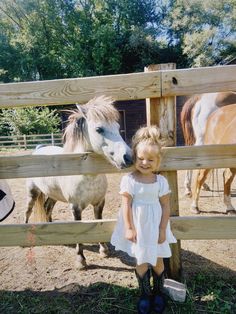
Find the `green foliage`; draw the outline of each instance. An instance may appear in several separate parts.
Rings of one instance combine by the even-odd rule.
[[[45,134],[59,131],[60,118],[56,112],[56,110],[49,110],[49,108],[27,108],[25,109],[22,108],[18,109],[8,109],[2,110],[0,117],[1,121],[0,132],[1,135],[20,135],[25,134],[23,135],[36,134]]]
[[[178,67],[213,65],[236,56],[236,0],[196,0],[192,1],[184,0],[90,0],[83,1],[75,0],[44,0],[40,1],[32,0],[2,0],[0,8],[0,79],[4,82],[53,79],[86,76],[101,75],[143,71],[144,66],[153,63],[176,62]]]
[[[229,1],[223,0],[208,0],[210,1],[198,0],[191,1],[185,0],[178,0],[176,1],[172,1],[171,10],[169,11],[168,24],[168,33],[172,41],[176,41],[181,45],[184,54],[188,56],[188,64],[196,66],[207,66],[222,62],[226,58],[231,59],[236,56],[236,1],[234,0]]]

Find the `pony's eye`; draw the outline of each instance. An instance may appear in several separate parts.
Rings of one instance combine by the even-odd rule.
[[[104,129],[100,127],[97,127],[96,130],[97,133],[102,134],[104,133]]]

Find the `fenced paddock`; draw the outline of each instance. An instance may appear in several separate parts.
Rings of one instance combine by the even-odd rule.
[[[171,137],[175,146],[175,96],[199,93],[236,90],[236,66],[227,66],[191,69],[175,70],[173,64],[149,66],[144,73],[48,81],[4,84],[0,84],[0,108],[46,105],[57,105],[77,102],[82,103],[86,102],[93,97],[103,94],[113,96],[116,100],[147,99],[147,124],[159,124],[162,131]],[[213,216],[203,217],[179,217],[179,210],[177,175],[177,170],[208,168],[223,168],[235,165],[236,155],[236,145],[211,146],[187,147],[171,147],[165,148],[161,169],[168,178],[172,190],[171,203],[172,214],[171,221],[173,231],[178,240],[193,239],[236,239],[236,217],[217,217]],[[75,243],[84,241],[94,243],[102,241],[109,241],[115,221],[110,220],[96,221],[70,222],[39,224],[0,225],[0,246],[10,246],[55,245]],[[0,178],[25,178],[29,177],[70,175],[84,173],[115,173],[120,172],[110,165],[102,158],[93,154],[88,153],[84,154],[75,154],[48,156],[33,156],[29,155],[17,156],[0,156]],[[173,248],[173,258],[171,258],[171,267],[173,276],[178,277],[181,268],[180,249],[180,240]],[[33,237],[34,242],[30,241]]]
[[[40,134],[26,135],[4,136],[0,136],[0,150],[7,149],[16,149],[21,150],[34,149],[38,144],[39,143],[46,145],[52,145],[61,146],[63,145],[62,140],[62,133],[52,133],[48,134]]]

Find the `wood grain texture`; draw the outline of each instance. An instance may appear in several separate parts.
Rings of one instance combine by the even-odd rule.
[[[96,96],[104,95],[111,96],[116,100],[143,99],[147,97],[160,97],[161,93],[160,88],[160,75],[159,71],[154,73],[137,73],[81,78],[56,80],[18,83],[0,84],[0,108],[20,107],[50,105],[60,105],[78,103],[84,103]]]
[[[208,67],[201,68],[181,69],[175,70],[171,69],[173,64],[170,63],[165,65],[151,65],[150,68],[161,67],[160,71],[153,70],[148,72],[102,76],[82,78],[76,78],[56,80],[0,84],[0,108],[54,105],[58,105],[78,103],[84,103],[96,96],[103,95],[111,96],[116,100],[123,100],[140,99],[184,95],[189,95],[197,93],[203,93],[236,90],[236,65]]]
[[[101,156],[93,153],[85,153],[83,154],[42,155],[32,155],[0,156],[0,179],[22,178],[37,177],[58,176],[82,174],[109,173],[131,172],[134,168],[118,169]],[[236,167],[236,147],[235,143],[230,145],[212,145],[181,147],[169,147],[163,148],[163,158],[160,167],[160,171],[187,170],[187,169],[216,168]]]
[[[83,243],[88,243],[109,242],[116,222],[116,219],[108,219],[104,220],[100,220],[73,222],[61,222],[29,224],[24,224],[0,225],[0,247],[15,246],[22,246],[29,247],[34,246],[53,245],[74,244],[78,242]],[[178,240],[231,239],[236,239],[236,217],[216,217],[212,216],[208,217],[170,217],[171,228],[175,236]]]
[[[216,92],[236,91],[236,65],[228,65],[226,66],[220,66],[199,68],[183,69],[164,71],[162,71],[162,97],[167,96],[189,95],[196,94]]]

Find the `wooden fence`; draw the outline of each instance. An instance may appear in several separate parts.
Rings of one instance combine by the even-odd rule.
[[[147,99],[147,124],[158,124],[173,140],[175,146],[175,96],[211,92],[236,90],[236,66],[226,66],[176,70],[174,64],[163,64],[147,67],[143,73],[58,80],[21,83],[0,84],[0,108],[46,105],[58,105],[86,102],[95,96],[103,94],[113,96],[116,100]],[[165,148],[161,169],[167,177],[172,191],[171,202],[171,223],[173,231],[178,240],[193,239],[236,239],[236,217],[179,217],[179,210],[177,176],[177,170],[207,168],[218,168],[234,166],[236,158],[236,145],[185,147],[171,147]],[[109,241],[114,225],[114,220],[102,220],[98,221],[68,222],[59,223],[4,225],[0,225],[0,246],[12,246],[53,245],[70,244],[84,241],[93,243]],[[114,173],[119,171],[102,158],[93,154],[88,153],[84,154],[76,154],[45,156],[0,156],[0,178],[21,178],[45,176],[73,175],[77,173]],[[173,253],[170,264],[173,277],[178,277],[181,269],[180,248],[180,240],[172,247]],[[34,239],[33,243],[28,239]]]
[[[28,149],[34,149],[38,144],[53,145],[62,146],[62,134],[60,133],[52,133],[48,134],[41,134],[25,135],[5,136],[0,136],[0,150],[5,149],[13,149],[11,148],[23,149],[27,150]]]

